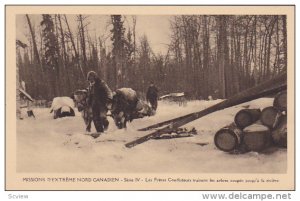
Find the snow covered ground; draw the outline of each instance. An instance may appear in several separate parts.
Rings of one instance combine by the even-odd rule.
[[[137,129],[192,112],[198,111],[217,103],[221,100],[205,101],[189,101],[186,107],[180,107],[174,103],[160,102],[155,116],[135,120],[129,124],[127,130],[118,130],[109,116],[110,125],[106,133],[95,139],[85,134],[85,126],[81,114],[77,112],[75,117],[67,117],[54,120],[48,108],[34,108],[36,119],[28,118],[17,121],[17,171],[21,172],[60,173],[91,172],[156,173],[161,172],[178,173],[286,173],[287,159],[287,153],[285,149],[279,149],[271,153],[258,154],[254,152],[238,155],[228,154],[217,149],[214,144],[213,139],[215,132],[222,127],[232,122],[235,113],[248,104],[252,108],[262,108],[272,105],[273,99],[263,98],[213,113],[188,124],[184,127],[195,127],[198,131],[198,135],[192,137],[155,140],[151,140],[130,149],[126,148],[124,144],[149,133],[150,131],[145,132],[137,131]]]

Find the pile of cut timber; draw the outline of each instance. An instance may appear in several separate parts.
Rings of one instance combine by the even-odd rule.
[[[237,153],[244,153],[248,151],[253,151],[260,152],[272,145],[287,148],[287,92],[283,91],[278,93],[275,97],[273,102],[273,106],[267,107],[262,110],[258,109],[242,109],[235,115],[234,122],[229,125],[224,127],[218,131],[215,135],[214,140],[216,147],[223,151],[228,152]]]

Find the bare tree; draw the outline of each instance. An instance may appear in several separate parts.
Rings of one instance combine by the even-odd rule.
[[[35,33],[31,24],[30,18],[29,17],[27,13],[26,16],[26,17],[28,24],[29,29],[31,34],[33,46],[34,56],[35,60],[38,64],[42,64],[41,63],[39,55],[37,46],[36,42]]]
[[[85,31],[86,33],[85,29],[88,24],[85,24],[84,21],[85,20],[87,19],[87,16],[79,15],[78,14],[77,19],[79,24],[78,25],[80,40],[81,47],[83,59],[83,63],[85,67],[86,65],[87,60],[86,47],[86,40]]]
[[[74,51],[75,57],[74,57],[78,65],[80,70],[83,77],[84,78],[85,78],[85,74],[84,73],[81,64],[80,66],[79,56],[75,43],[73,35],[70,29],[68,21],[66,15],[64,15],[65,22],[67,26],[68,30],[67,36],[68,36],[70,40]]]

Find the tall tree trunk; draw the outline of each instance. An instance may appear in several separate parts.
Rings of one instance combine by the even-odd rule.
[[[284,59],[284,71],[288,70],[287,69],[287,28],[286,15],[283,15],[282,18],[283,28],[282,26],[283,42],[283,52],[284,56],[283,61]]]
[[[65,41],[65,36],[62,25],[61,21],[61,17],[59,13],[58,15],[59,27],[61,38],[61,45],[63,52],[63,57],[65,64],[68,62],[68,56],[66,52]]]
[[[65,80],[66,91],[69,92],[70,92],[70,84],[71,86],[69,70],[67,67],[68,61],[68,56],[66,51],[65,42],[65,36],[62,25],[61,21],[61,17],[59,13],[58,15],[59,27],[61,37],[61,44],[63,56],[63,67],[64,75],[66,82]]]
[[[218,68],[219,82],[219,86],[220,98],[224,99],[225,97],[226,99],[226,85],[225,68],[226,62],[225,64],[226,55],[225,50],[226,52],[225,42],[226,44],[226,16],[217,16],[218,28],[218,46],[217,44],[218,52]]]
[[[271,62],[271,44],[273,32],[275,24],[275,20],[273,18],[272,16],[271,21],[270,23],[272,24],[268,27],[270,27],[268,31],[268,41],[267,48],[268,46],[267,53],[267,60],[266,58],[267,64],[267,78],[269,78],[271,74],[271,68],[270,70]]]
[[[207,98],[209,93],[212,94],[213,92],[213,90],[209,90],[209,85],[210,87],[209,80],[210,74],[209,67],[209,63],[210,53],[209,55],[210,50],[210,46],[209,39],[210,41],[209,33],[209,29],[208,16],[204,16],[203,19],[203,26],[204,24],[203,31],[203,42],[202,40],[203,46],[203,72],[204,70],[203,76],[203,80],[204,84],[203,89],[204,87],[203,94],[203,98]]]
[[[254,48],[253,46],[254,50],[254,54],[253,59],[254,57],[254,68],[257,69],[257,32],[256,34],[257,30],[257,17],[255,14],[254,19],[253,33],[254,35]]]
[[[85,33],[83,22],[84,19],[82,15],[80,15],[78,16],[79,24],[79,28],[80,38],[82,53],[83,59],[83,63],[85,67],[86,65],[87,59],[86,52],[86,48]]]
[[[132,19],[133,23],[132,21],[133,25],[133,48],[134,62],[136,59],[136,16],[133,16]]]
[[[80,63],[78,51],[77,51],[75,43],[74,38],[70,29],[66,15],[64,15],[65,22],[67,26],[68,30],[69,37],[75,54],[75,59],[78,65],[80,70],[83,77],[83,79],[85,79],[85,75],[82,68]]]
[[[18,119],[22,118],[21,115],[20,100],[21,102],[19,89],[20,87],[20,83],[19,74],[20,70],[19,69],[19,65],[16,65],[16,116]]]
[[[37,46],[35,36],[35,34],[32,27],[30,19],[27,13],[26,16],[26,17],[28,24],[32,39],[33,45],[34,57],[36,62],[40,65],[41,63],[39,55]]]
[[[278,72],[279,74],[280,64],[279,60],[280,58],[280,47],[279,26],[279,17],[277,16],[275,17],[276,23],[276,47],[275,60],[273,66],[273,76],[277,74]]]

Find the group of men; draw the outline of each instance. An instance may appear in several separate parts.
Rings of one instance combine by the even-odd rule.
[[[116,101],[112,99],[117,98],[118,92],[122,93],[122,90],[117,90],[114,96],[112,91],[104,80],[100,79],[96,72],[90,71],[87,75],[87,79],[89,83],[87,90],[87,104],[90,108],[92,112],[92,120],[94,124],[96,131],[101,133],[108,128],[109,123],[107,117],[108,110],[112,110],[112,114],[117,109],[113,105]],[[147,91],[146,98],[150,104],[153,111],[156,111],[157,107],[158,91],[153,82],[152,81]],[[134,108],[138,103],[137,98],[131,98],[133,100],[128,103],[130,107],[128,108]],[[124,96],[131,96],[129,95],[123,93],[123,97]],[[125,97],[125,99],[131,100],[130,97]],[[132,120],[133,116],[128,118]],[[126,106],[121,106],[124,107]]]

